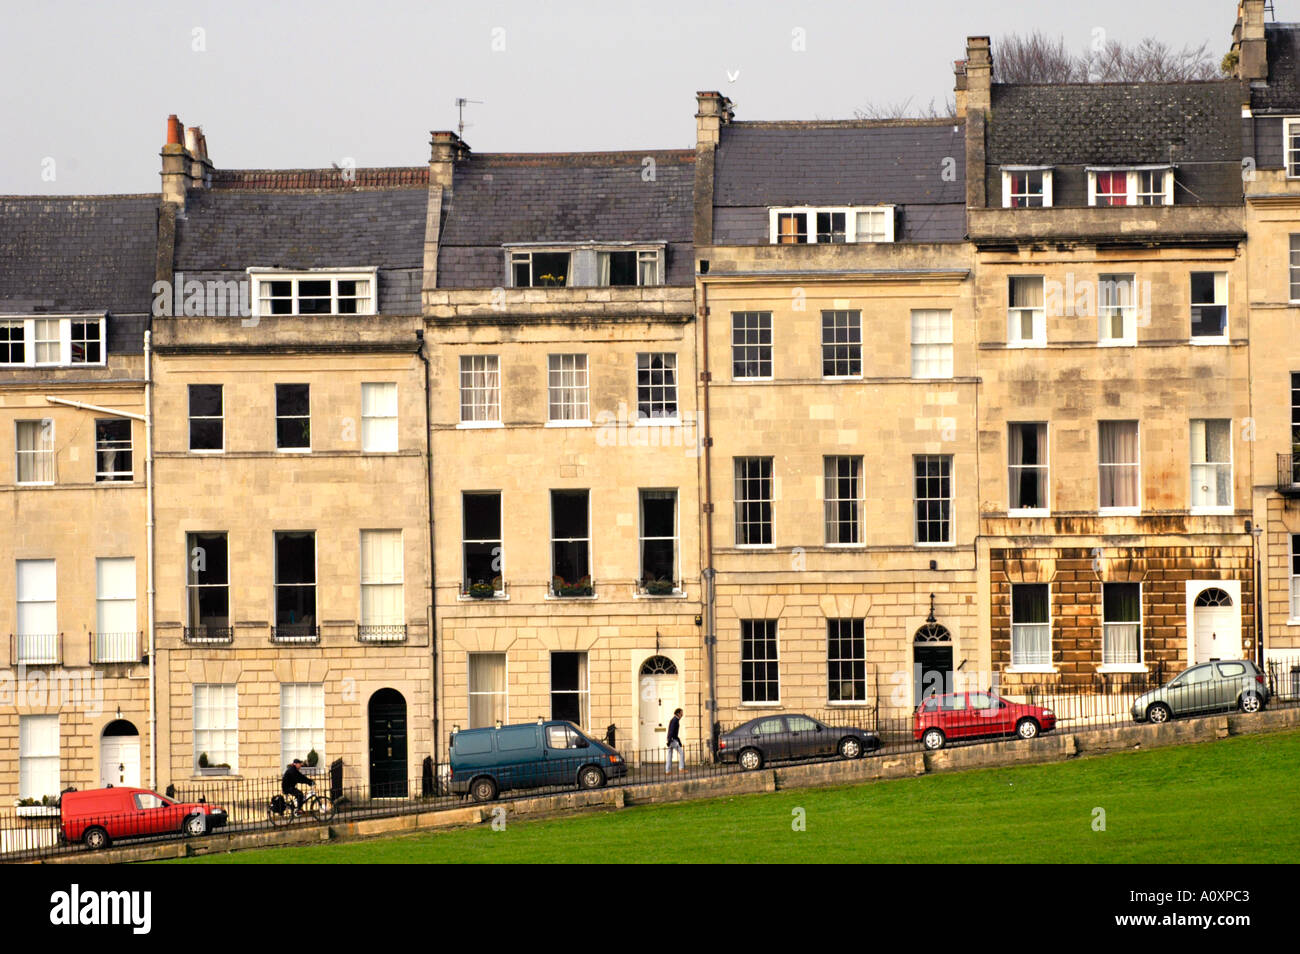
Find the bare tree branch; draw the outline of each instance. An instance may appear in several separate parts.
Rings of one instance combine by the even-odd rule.
[[[956,113],[955,99],[951,96],[941,105],[937,105],[934,99],[930,100],[927,106],[916,109],[912,108],[913,99],[909,98],[893,103],[870,103],[863,107],[854,110],[854,118],[861,120],[928,119],[946,119],[955,117]]]
[[[1153,82],[1208,80],[1221,75],[1207,44],[1174,49],[1154,37],[1148,37],[1131,46],[1117,40],[1109,40],[1098,49],[1088,49],[1076,54],[1070,52],[1063,37],[1052,39],[1037,31],[1029,35],[1013,34],[1002,37],[994,47],[994,82],[1005,83]]]

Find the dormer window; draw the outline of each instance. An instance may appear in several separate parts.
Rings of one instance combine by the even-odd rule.
[[[660,275],[660,253],[658,249],[640,249],[636,250],[622,250],[598,251],[597,256],[598,277],[597,284],[601,286],[621,287],[642,286],[653,286],[661,284]]]
[[[1140,206],[1173,205],[1173,168],[1167,165],[1159,166],[1117,167],[1092,167],[1088,169],[1089,206]]]
[[[533,247],[506,246],[511,287],[624,287],[655,286],[663,284],[664,264],[664,247],[663,243],[649,244],[610,242],[556,247]]]
[[[1284,159],[1287,178],[1300,178],[1300,118],[1288,118],[1283,121],[1284,127]]]
[[[832,244],[887,243],[895,241],[895,206],[821,208],[809,207],[775,208],[770,210],[770,244]]]
[[[1007,166],[1002,168],[1003,196],[1003,208],[1040,208],[1052,206],[1053,182],[1053,167],[1043,166]]]
[[[103,365],[105,361],[105,315],[62,316],[0,316],[0,367],[21,367]]]
[[[354,271],[328,270],[293,272],[270,269],[249,269],[255,314],[259,316],[296,316],[375,315],[376,273],[374,269]]]
[[[566,251],[517,251],[511,253],[511,273],[513,287],[562,287],[569,283],[571,253]]]

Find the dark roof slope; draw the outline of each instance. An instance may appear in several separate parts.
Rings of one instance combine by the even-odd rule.
[[[1292,23],[1265,23],[1269,72],[1267,84],[1258,86],[1252,84],[1251,93],[1252,109],[1260,112],[1273,111],[1295,112],[1300,109],[1300,24]]]
[[[716,161],[714,190],[715,242],[722,244],[760,244],[768,242],[766,208],[784,205],[857,205],[890,204],[902,206],[902,241],[959,241],[964,234],[965,154],[963,125],[953,120],[901,120],[889,121],[731,123],[723,126]]]
[[[210,275],[230,278],[250,267],[277,267],[299,269],[338,267],[377,267],[379,271],[379,308],[382,313],[406,314],[419,313],[419,291],[422,279],[427,187],[293,191],[216,189],[190,191],[184,215],[177,218],[175,268],[189,279]],[[304,171],[277,172],[296,181],[312,181]]]
[[[123,314],[148,314],[151,309],[157,235],[158,195],[63,197],[0,197],[0,312],[108,311]]]
[[[604,153],[511,154],[475,154],[455,165],[453,196],[445,212],[440,238],[439,286],[452,288],[492,287],[501,283],[504,271],[502,246],[510,243],[667,242],[667,284],[690,284],[692,277],[691,247],[693,224],[694,152],[677,150]]]
[[[1155,83],[1021,85],[995,84],[992,89],[992,116],[988,131],[987,160],[991,165],[1020,164],[1105,164],[1239,161],[1241,155],[1240,120],[1244,89],[1238,80]]]

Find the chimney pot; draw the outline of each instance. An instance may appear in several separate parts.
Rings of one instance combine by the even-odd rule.
[[[182,144],[183,138],[182,125],[176,114],[171,114],[167,120],[167,134],[166,145],[178,145]]]

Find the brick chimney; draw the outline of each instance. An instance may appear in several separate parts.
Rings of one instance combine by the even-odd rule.
[[[1233,31],[1233,40],[1231,50],[1239,57],[1233,74],[1245,81],[1268,80],[1267,45],[1265,35],[1265,14],[1266,0],[1239,0],[1237,18]]]
[[[734,118],[731,100],[716,91],[697,91],[697,147],[707,144],[715,146],[720,142],[720,127]]]
[[[449,191],[452,189],[454,164],[470,156],[471,148],[453,131],[432,131],[431,136],[430,177],[430,186],[438,185]]]
[[[166,139],[161,151],[162,165],[161,171],[162,189],[162,202],[184,207],[187,189],[190,182],[190,157],[183,142],[185,135],[182,125],[177,116],[174,114],[168,117]]]

